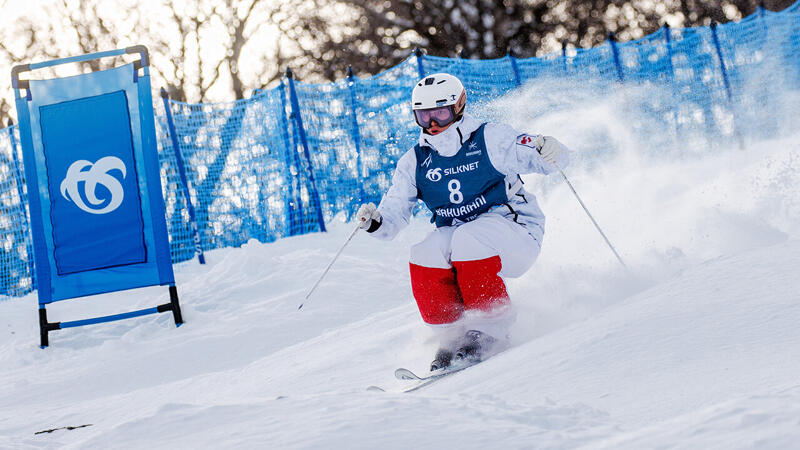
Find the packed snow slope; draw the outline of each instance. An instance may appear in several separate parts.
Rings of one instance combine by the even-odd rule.
[[[549,219],[541,258],[526,276],[507,282],[518,313],[511,348],[481,364],[411,394],[397,393],[409,383],[392,378],[398,366],[424,372],[436,348],[415,309],[408,278],[407,249],[431,229],[425,216],[418,217],[396,240],[385,244],[359,232],[301,311],[302,299],[354,226],[339,220],[321,233],[209,252],[205,267],[191,261],[175,267],[186,324],[176,329],[167,314],[53,332],[49,349],[39,350],[36,295],[0,302],[0,448],[476,448],[798,448],[800,444],[800,172],[800,136],[747,142],[747,149],[693,146],[662,147],[626,128],[659,129],[660,123],[639,123],[609,102],[569,106],[570,121],[556,114],[537,115],[524,108],[547,97],[531,90],[509,101],[519,114],[498,114],[523,129],[559,136],[575,153],[567,174],[630,268],[620,266],[559,176],[525,178]],[[51,321],[65,321],[152,306],[167,301],[166,288],[149,288],[52,304],[48,309]],[[373,384],[389,392],[366,391]],[[491,106],[503,112],[503,102]]]

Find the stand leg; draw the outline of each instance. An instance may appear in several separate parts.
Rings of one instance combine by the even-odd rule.
[[[181,311],[179,303],[178,295],[176,286],[169,286],[170,299],[171,309],[172,310],[176,326],[180,326],[183,322]]]
[[[40,335],[41,339],[40,346],[43,349],[49,346],[48,329],[47,315],[46,310],[44,305],[40,305],[39,312]]]

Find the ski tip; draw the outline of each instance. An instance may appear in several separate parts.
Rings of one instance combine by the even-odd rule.
[[[403,368],[398,368],[395,372],[395,378],[402,380],[421,380],[422,378],[415,374],[411,371],[407,369]]]
[[[303,304],[301,304],[298,306],[298,310],[300,310],[303,306]]]
[[[382,388],[377,386],[372,385],[372,386],[367,387],[367,391],[374,392],[386,392],[385,389]]]

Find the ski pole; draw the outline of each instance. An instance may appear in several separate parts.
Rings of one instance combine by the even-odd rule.
[[[334,257],[330,262],[321,275],[317,281],[306,295],[305,300],[307,301],[311,295],[323,279],[344,249],[361,227],[359,223],[350,234],[347,239],[342,245],[339,249]],[[299,309],[303,308],[304,303],[301,303],[298,308]]]
[[[594,225],[605,241],[620,263],[623,267],[627,269],[626,265],[611,243],[602,230],[583,202],[573,186],[559,165],[554,163],[555,166],[559,171],[569,187],[584,210]]]

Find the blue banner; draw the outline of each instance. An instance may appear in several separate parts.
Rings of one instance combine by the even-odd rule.
[[[53,228],[54,254],[58,275],[146,262],[146,256],[140,200],[127,101],[123,90],[111,93],[42,107],[40,111],[43,147],[47,169]],[[64,117],[72,118],[67,122]]]
[[[41,304],[72,298],[146,286],[174,284],[159,173],[152,101],[147,70],[129,65],[62,79],[32,80],[26,96],[19,95],[16,100],[20,121],[20,133],[28,188],[32,236]]]

